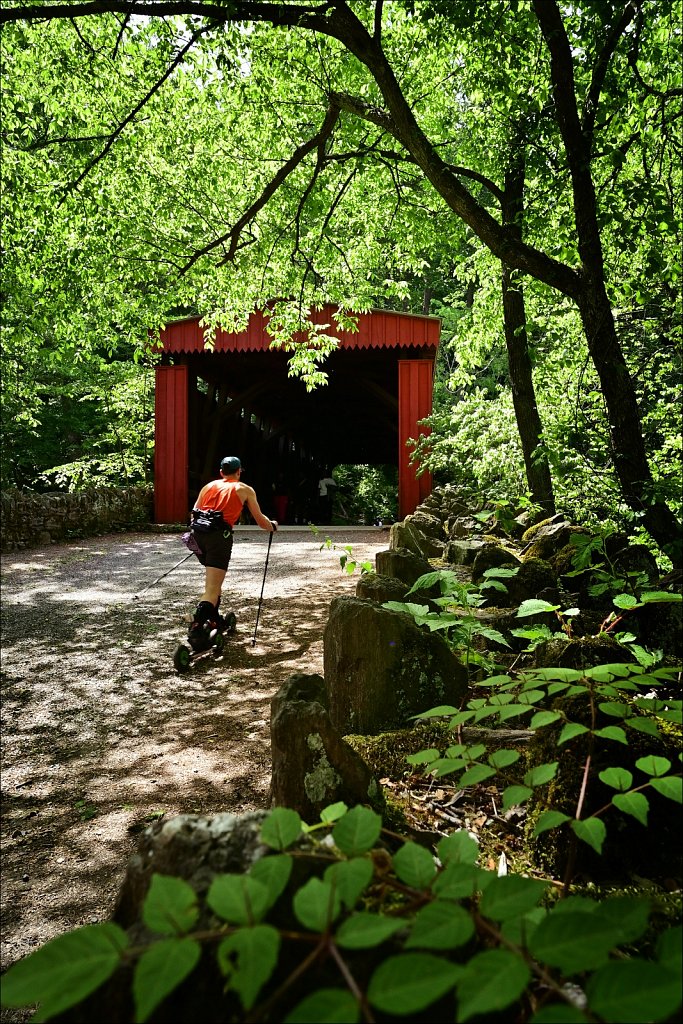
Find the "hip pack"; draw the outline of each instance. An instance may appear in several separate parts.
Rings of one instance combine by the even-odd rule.
[[[202,511],[204,510],[193,510],[192,515],[192,528],[194,532],[201,533],[213,532],[215,530],[222,530],[231,528],[225,523],[222,512],[214,510]]]

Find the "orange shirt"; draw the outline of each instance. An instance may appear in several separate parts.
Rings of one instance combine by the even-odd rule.
[[[221,478],[210,482],[201,489],[194,507],[199,510],[206,511],[213,510],[222,512],[225,520],[230,526],[234,526],[242,512],[243,502],[237,490],[240,486],[239,481],[226,481]]]

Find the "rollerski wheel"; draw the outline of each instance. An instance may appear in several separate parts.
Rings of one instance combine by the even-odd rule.
[[[187,671],[194,663],[204,657],[211,656],[217,659],[222,654],[225,646],[225,638],[235,632],[237,621],[235,613],[229,613],[222,619],[220,627],[215,629],[208,633],[203,631],[200,635],[188,640],[188,644],[181,644],[177,647],[173,657],[173,663],[176,670],[180,673]]]
[[[180,673],[187,671],[191,664],[193,659],[193,655],[191,650],[183,644],[182,644],[177,647],[173,657],[174,668]]]
[[[222,631],[224,635],[232,635],[236,630],[237,621],[235,613],[229,612],[224,618],[224,626]]]

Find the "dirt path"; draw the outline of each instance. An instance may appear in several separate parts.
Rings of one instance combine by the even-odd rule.
[[[220,660],[205,659],[181,676],[174,671],[171,660],[202,587],[202,570],[193,557],[136,600],[132,597],[184,556],[178,535],[140,534],[114,535],[2,556],[2,866],[2,969],[58,933],[109,917],[128,856],[135,847],[137,834],[155,817],[223,810],[240,812],[266,806],[270,779],[269,703],[276,690],[294,671],[323,672],[322,635],[332,596],[354,592],[357,578],[341,572],[337,553],[323,549],[309,530],[279,532],[272,543],[256,645],[252,641],[268,540],[263,531],[242,530],[237,536],[222,609],[235,611],[239,623]],[[354,557],[373,562],[376,551],[387,547],[388,533],[374,529],[328,533],[337,546],[351,545]]]

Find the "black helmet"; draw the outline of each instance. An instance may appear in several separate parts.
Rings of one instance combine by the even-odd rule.
[[[242,468],[240,459],[234,456],[224,457],[220,464],[221,472],[227,475],[232,475]]]

